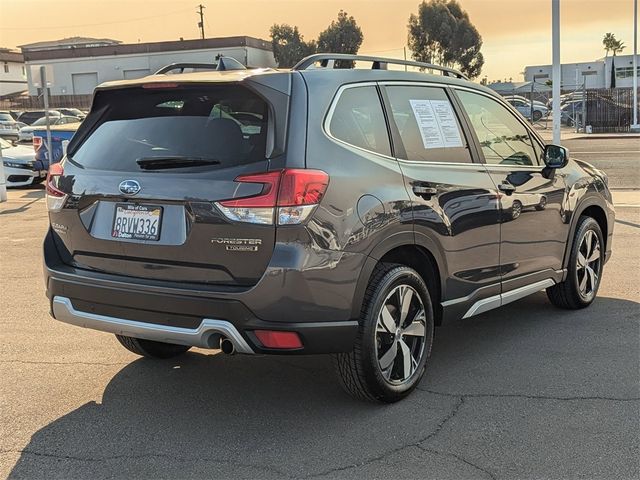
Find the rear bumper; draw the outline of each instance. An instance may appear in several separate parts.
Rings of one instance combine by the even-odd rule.
[[[168,343],[187,345],[205,348],[218,348],[221,337],[226,337],[233,343],[237,352],[248,354],[255,353],[252,349],[234,326],[227,321],[211,319],[203,319],[196,329],[167,326],[137,321],[79,311],[75,309],[70,299],[65,297],[55,296],[52,300],[52,314],[57,320],[74,325],[116,334]]]
[[[268,299],[262,296],[258,309],[268,300],[271,304],[265,312],[280,308],[280,321],[267,321],[257,315],[251,302],[256,292],[218,292],[192,285],[160,285],[156,282],[142,282],[132,278],[109,275],[72,268],[61,261],[50,232],[47,236],[44,247],[44,271],[47,295],[51,303],[51,314],[57,320],[74,325],[106,332],[164,342],[196,346],[203,348],[218,348],[221,335],[233,341],[236,351],[243,353],[316,354],[347,352],[352,350],[358,326],[358,321],[331,318],[328,313],[322,321],[317,321],[317,315],[312,313],[311,305],[292,311],[286,294],[290,293],[282,283],[282,278],[269,277],[269,281],[280,282],[280,289],[268,289],[273,294]],[[293,350],[266,349],[252,332],[256,330],[296,331],[302,342],[304,348]],[[299,317],[297,321],[288,321],[292,317]]]

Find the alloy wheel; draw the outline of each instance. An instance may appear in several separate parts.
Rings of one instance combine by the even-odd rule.
[[[421,362],[425,350],[426,328],[425,308],[419,294],[411,286],[404,284],[395,287],[387,296],[379,313],[376,328],[376,336],[378,363],[383,376],[387,381],[393,384],[401,384],[406,382],[413,376]]]
[[[598,286],[601,267],[601,255],[600,242],[598,236],[593,230],[587,230],[581,241],[576,262],[577,278],[580,294],[583,298],[588,299],[594,295]]]

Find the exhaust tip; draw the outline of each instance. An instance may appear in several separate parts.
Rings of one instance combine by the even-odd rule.
[[[232,341],[225,337],[221,337],[223,338],[220,341],[220,348],[223,353],[231,355],[235,353],[235,346]]]

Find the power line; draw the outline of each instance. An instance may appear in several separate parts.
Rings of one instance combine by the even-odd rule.
[[[88,24],[69,25],[61,26],[57,26],[37,27],[38,30],[45,30],[62,29],[71,28],[88,27],[108,25],[124,23],[128,23],[150,19],[168,16],[188,11],[191,9],[182,9],[175,11],[169,12],[162,14],[150,16],[131,19],[107,22]],[[33,28],[33,26],[27,27],[4,27],[3,25],[2,30],[23,30],[27,28]]]

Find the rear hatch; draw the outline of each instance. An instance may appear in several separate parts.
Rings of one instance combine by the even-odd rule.
[[[245,286],[254,285],[265,271],[272,255],[275,239],[274,217],[259,211],[247,213],[241,221],[233,221],[243,214],[223,207],[226,200],[260,195],[270,185],[233,181],[242,175],[268,171],[278,142],[273,133],[275,116],[288,114],[281,108],[283,92],[271,91],[279,98],[274,102],[241,83],[180,84],[173,81],[97,91],[91,112],[69,147],[68,155],[58,170],[50,172],[53,180],[48,185],[51,224],[65,261],[77,268],[155,280]]]

